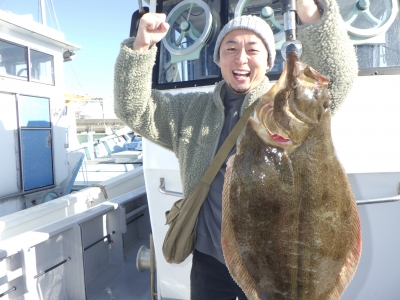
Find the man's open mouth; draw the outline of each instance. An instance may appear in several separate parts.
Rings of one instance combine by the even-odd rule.
[[[250,76],[250,71],[234,71],[232,72],[235,78],[237,79],[241,79],[246,78]]]

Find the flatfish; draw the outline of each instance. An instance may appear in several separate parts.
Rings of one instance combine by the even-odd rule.
[[[339,299],[354,275],[361,255],[361,229],[356,203],[346,174],[335,153],[330,130],[330,98],[328,90],[328,79],[309,66],[299,61],[297,55],[293,52],[288,55],[285,69],[278,81],[262,99],[246,126],[245,132],[238,145],[237,153],[228,160],[223,192],[222,245],[225,260],[231,275],[250,300],[263,299],[262,294],[269,300],[280,299],[306,300],[321,299]]]

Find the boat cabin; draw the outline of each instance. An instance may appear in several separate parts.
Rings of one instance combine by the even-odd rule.
[[[1,169],[0,174],[0,217],[64,195],[69,174],[68,167],[67,153],[69,132],[68,110],[64,102],[64,61],[70,60],[74,51],[81,47],[65,41],[63,33],[34,21],[31,15],[16,15],[10,12],[0,10],[0,132],[2,147],[2,152],[0,158]]]

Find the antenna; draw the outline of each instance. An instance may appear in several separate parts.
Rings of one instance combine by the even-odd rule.
[[[40,0],[39,6],[40,4],[40,10],[41,20],[43,25],[47,26],[46,17],[45,0]]]
[[[40,0],[39,3],[40,15],[42,24],[45,26],[47,26],[46,9],[46,0]],[[60,28],[57,17],[52,0],[49,0],[50,2],[52,12],[54,16],[55,21],[57,26],[57,28],[60,32]]]

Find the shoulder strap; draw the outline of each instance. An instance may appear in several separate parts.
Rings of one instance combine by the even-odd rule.
[[[249,117],[252,112],[258,101],[256,101],[248,107],[231,131],[213,159],[211,163],[203,177],[201,181],[206,183],[211,184],[226,158],[236,142],[237,139],[247,122]]]

